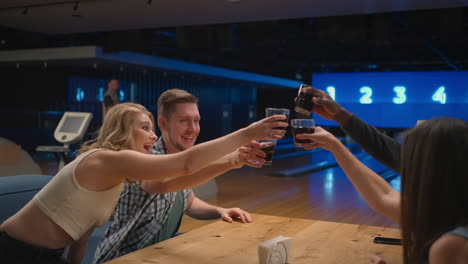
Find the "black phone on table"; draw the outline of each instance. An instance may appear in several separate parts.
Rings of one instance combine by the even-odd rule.
[[[374,243],[382,244],[397,245],[402,245],[402,243],[401,239],[395,238],[384,237],[378,236],[380,237],[374,237]]]

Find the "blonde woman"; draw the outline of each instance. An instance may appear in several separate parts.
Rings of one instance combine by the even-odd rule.
[[[107,222],[119,197],[125,181],[159,180],[189,175],[207,166],[212,162],[253,140],[260,139],[279,139],[273,134],[281,134],[285,131],[273,128],[286,127],[285,116],[275,116],[263,119],[223,137],[197,145],[187,150],[175,154],[161,155],[147,155],[158,137],[154,133],[154,120],[152,114],[141,105],[130,103],[124,103],[115,106],[110,109],[95,141],[87,143],[83,146],[78,157],[66,166],[27,204],[18,212],[0,225],[0,259],[6,263],[80,263],[85,251],[88,238],[96,226],[101,226]],[[68,258],[62,258],[60,253],[64,247],[69,247]]]

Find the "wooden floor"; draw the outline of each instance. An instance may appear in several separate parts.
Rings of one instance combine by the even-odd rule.
[[[218,189],[218,195],[207,200],[209,203],[224,207],[239,207],[249,212],[263,214],[320,220],[398,228],[398,225],[370,208],[362,197],[355,189],[339,167],[332,168],[298,177],[277,177],[271,176],[268,174],[286,165],[291,166],[291,160],[278,160],[269,168],[256,169],[248,167],[232,171],[216,178]],[[196,221],[189,217],[185,217],[181,228],[182,232],[205,225],[211,221]]]
[[[216,196],[205,201],[209,203],[224,207],[239,207],[249,212],[263,214],[311,219],[399,228],[395,223],[371,209],[355,189],[338,166],[317,172],[296,177],[280,177],[270,176],[271,172],[286,168],[303,165],[311,162],[311,155],[280,159],[273,159],[273,165],[260,169],[246,167],[229,172],[216,178],[218,192]],[[53,157],[34,159],[39,163],[44,174],[55,174],[57,165]],[[213,221],[201,221],[185,216],[180,231],[185,232],[212,222]],[[391,183],[398,190],[399,178]]]

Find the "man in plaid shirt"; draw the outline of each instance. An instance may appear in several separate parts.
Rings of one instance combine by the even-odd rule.
[[[172,237],[177,233],[183,214],[202,220],[219,218],[231,223],[235,218],[244,223],[253,222],[250,214],[238,208],[223,208],[208,204],[196,197],[190,188],[201,184],[232,169],[247,165],[258,168],[262,165],[263,159],[256,156],[265,157],[258,143],[253,142],[248,146],[242,147],[232,153],[221,158],[204,169],[183,180],[177,179],[145,181],[126,184],[114,212],[114,219],[112,224],[106,231],[95,252],[94,263],[102,263]],[[169,154],[185,150],[193,146],[200,131],[199,122],[198,101],[196,97],[186,91],[178,89],[172,89],[164,92],[158,99],[158,122],[162,135],[153,147],[153,154]]]

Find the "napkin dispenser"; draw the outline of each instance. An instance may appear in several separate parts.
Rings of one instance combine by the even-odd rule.
[[[291,249],[291,245],[292,239],[289,237],[279,236],[277,237],[262,243],[258,247],[259,264],[284,264],[288,263],[288,259],[290,255]]]

